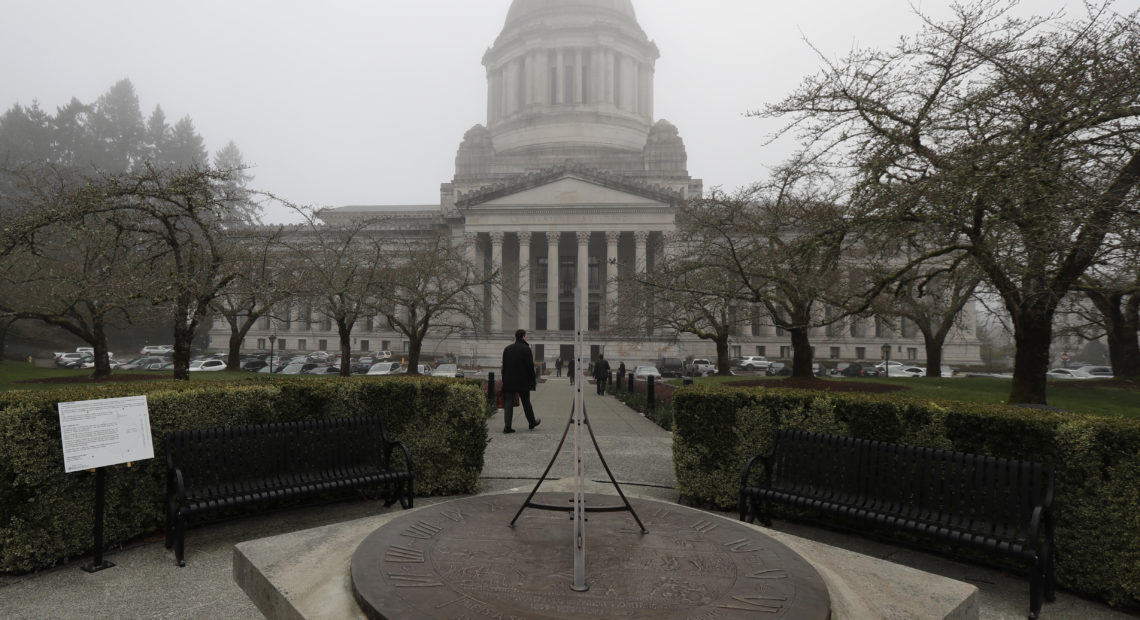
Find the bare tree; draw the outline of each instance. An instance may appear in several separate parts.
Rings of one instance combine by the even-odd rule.
[[[295,292],[300,298],[312,301],[315,312],[329,318],[337,328],[341,361],[339,375],[350,376],[351,334],[358,320],[377,313],[377,304],[389,294],[385,274],[393,260],[383,246],[383,238],[369,230],[373,221],[361,220],[329,226],[320,221],[320,213],[306,209],[296,209],[305,219],[303,226],[282,237],[282,243],[296,263],[299,286]]]
[[[384,298],[380,309],[390,328],[402,334],[409,342],[408,361],[409,373],[416,374],[424,341],[429,334],[444,335],[461,332],[473,325],[481,325],[484,316],[482,291],[487,284],[493,288],[499,284],[500,274],[494,272],[486,273],[469,262],[462,247],[455,244],[446,232],[440,231],[423,238],[405,238],[389,245],[390,268],[384,273]]]
[[[1017,352],[1009,402],[1044,403],[1053,317],[1058,304],[1094,259],[1105,236],[1135,202],[1140,174],[1140,34],[1137,14],[1115,15],[1106,4],[1090,6],[1086,18],[1065,22],[1048,19],[1017,20],[1007,15],[1013,3],[986,0],[968,5],[954,5],[955,17],[944,23],[928,19],[918,36],[902,39],[894,51],[858,50],[840,62],[829,62],[785,100],[767,107],[762,115],[792,118],[785,131],[799,131],[812,150],[834,153],[836,163],[848,164],[859,183],[857,198],[914,225],[952,231],[944,243],[967,254],[1001,298],[1013,324]]]

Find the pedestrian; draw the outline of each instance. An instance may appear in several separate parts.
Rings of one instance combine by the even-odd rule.
[[[540,420],[535,417],[530,398],[530,392],[536,389],[537,381],[533,356],[529,345],[526,341],[526,332],[522,329],[515,331],[515,342],[504,349],[502,357],[502,367],[501,371],[504,408],[504,433],[513,433],[512,422],[514,401],[516,394],[522,405],[530,431],[540,424]]]
[[[560,357],[556,359],[555,365],[556,373],[556,377],[561,377],[563,363]]]
[[[624,378],[625,376],[626,371],[626,367],[623,360],[619,364],[618,371],[618,375]]]
[[[599,355],[598,359],[594,364],[594,377],[596,381],[597,395],[604,395],[606,384],[610,377],[610,367],[608,361],[605,360],[603,355]]]
[[[573,385],[575,379],[574,374],[575,376],[575,359],[571,358],[568,362],[568,373],[570,384]]]

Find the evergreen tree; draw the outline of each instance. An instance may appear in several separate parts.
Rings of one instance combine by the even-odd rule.
[[[194,166],[203,167],[208,164],[208,154],[202,137],[196,132],[191,118],[187,115],[178,121],[174,126],[170,141],[166,149],[160,151],[159,159],[164,162],[168,162],[178,167],[189,167]]]
[[[91,128],[97,148],[95,155],[96,160],[91,163],[97,168],[106,173],[115,173],[127,171],[143,157],[143,137],[146,131],[141,113],[138,99],[132,84],[127,78],[118,82],[99,98],[92,108],[91,115]]]

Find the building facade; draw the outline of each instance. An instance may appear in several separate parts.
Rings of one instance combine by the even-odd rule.
[[[350,206],[324,210],[321,217],[328,226],[364,218],[384,218],[388,235],[428,228],[447,230],[473,263],[501,274],[502,287],[485,293],[487,320],[468,332],[425,343],[424,356],[454,355],[464,364],[493,366],[516,328],[527,328],[537,359],[567,358],[572,352],[574,289],[582,290],[590,352],[631,363],[669,356],[715,357],[714,345],[685,334],[630,329],[618,324],[624,292],[616,282],[638,270],[651,270],[669,255],[677,205],[703,194],[702,181],[688,175],[685,145],[676,126],[654,117],[654,71],[660,52],[639,25],[631,0],[513,0],[501,32],[482,59],[487,78],[487,122],[469,128],[458,147],[454,178],[440,185],[440,204],[403,206]],[[877,330],[850,321],[842,328],[822,328],[813,333],[817,359],[876,359],[884,342],[899,349],[892,359],[924,359],[921,335]],[[319,320],[291,321],[286,330],[279,320],[261,323],[247,339],[247,348],[262,348],[269,333],[275,331],[280,347],[293,351],[337,348],[336,332]],[[741,326],[732,343],[733,354],[791,357],[788,339],[759,315]],[[398,334],[378,329],[380,320],[358,325],[354,351],[390,350],[397,355],[407,347]],[[944,356],[948,363],[976,363],[980,350],[971,318],[948,341]],[[225,324],[217,323],[211,333],[213,342],[225,342]]]

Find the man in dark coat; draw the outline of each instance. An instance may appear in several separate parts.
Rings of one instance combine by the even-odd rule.
[[[575,374],[575,359],[571,358],[568,362],[568,371],[569,381],[572,386],[575,380],[574,376]]]
[[[530,399],[530,392],[536,389],[537,380],[532,352],[526,340],[526,330],[520,329],[515,332],[515,342],[504,349],[502,357],[502,389],[504,400],[504,433],[514,433],[512,426],[514,397],[517,393],[522,405],[531,431],[541,423],[535,416]]]
[[[594,364],[594,377],[596,381],[597,395],[604,395],[606,384],[610,377],[610,367],[608,361],[604,359],[604,355],[599,355],[598,359]]]

